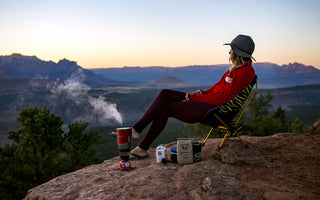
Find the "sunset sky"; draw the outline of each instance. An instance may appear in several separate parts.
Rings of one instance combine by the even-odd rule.
[[[253,57],[259,62],[272,62],[280,65],[292,62],[298,62],[308,65],[312,65],[320,69],[320,0],[239,0],[235,1],[201,0],[79,0],[0,0],[0,55],[10,55],[14,53],[20,53],[24,55],[36,55],[39,59],[56,62],[64,58],[77,62],[83,68],[98,68],[132,66],[161,66],[174,67],[190,65],[200,65],[223,64],[228,63],[228,55],[229,47],[222,44],[229,42],[239,34],[251,35],[257,45]]]

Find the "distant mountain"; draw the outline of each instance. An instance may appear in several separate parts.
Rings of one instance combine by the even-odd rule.
[[[123,85],[140,86],[136,83],[143,83],[143,85],[149,85],[155,84],[161,87],[176,87],[177,83],[165,81],[161,84],[155,80],[165,77],[173,77],[183,82],[179,87],[184,84],[211,85],[217,82],[230,66],[226,64],[220,65],[196,65],[172,68],[173,67],[133,67],[113,68],[91,69],[85,69],[79,66],[76,62],[65,59],[61,60],[57,63],[50,61],[43,61],[34,56],[26,56],[19,54],[13,54],[9,56],[0,56],[0,78],[55,78],[61,81],[65,81],[80,71],[83,75],[83,82],[92,87],[116,86]],[[289,87],[301,85],[316,84],[320,84],[320,71],[312,66],[306,66],[296,62],[281,66],[271,63],[254,63],[253,65],[257,74],[260,88],[276,88]]]
[[[294,62],[296,63],[289,63],[288,65],[284,65],[280,66],[275,64],[269,63],[255,63],[254,65],[256,73],[258,76],[260,84],[263,88],[270,88],[289,87],[301,85],[316,84],[320,83],[320,70],[312,66],[306,66],[302,64]]]
[[[109,84],[115,83],[115,81],[109,80],[101,75],[97,75],[92,71],[84,69],[77,65],[77,63],[66,59],[60,60],[57,64],[51,61],[47,62],[39,59],[35,56],[26,56],[19,54],[13,54],[9,56],[0,56],[0,78],[52,78],[56,78],[63,81],[71,77],[75,73],[82,71],[84,76],[84,83],[90,86],[94,87]]]
[[[156,80],[149,82],[140,84],[141,86],[145,86],[155,88],[174,88],[189,87],[193,85],[184,82],[174,77],[170,76],[164,76]]]
[[[295,62],[296,63],[291,63],[288,65],[283,65],[281,70],[282,70],[283,73],[292,74],[292,75],[297,74],[304,74],[317,73],[320,71],[312,66],[306,66],[302,64]]]
[[[320,105],[320,84],[315,84],[311,85],[307,85],[284,88],[271,89],[273,97],[272,104],[276,109],[279,105],[283,108],[284,108],[295,105]],[[267,90],[263,90],[261,91],[265,91]]]
[[[207,66],[193,65],[195,66],[178,67],[174,68],[170,67],[132,67],[114,68],[110,68],[92,69],[95,73],[100,74],[108,78],[112,77],[112,79],[120,81],[120,80],[124,81],[125,80],[129,82],[150,82],[163,77],[167,76],[174,77],[186,83],[193,84],[210,84],[220,78],[224,72],[228,69],[228,65],[215,65]]]
[[[175,68],[167,67],[133,67],[113,68],[91,69],[96,73],[115,80],[133,82],[149,82],[165,76],[169,76],[174,77],[186,83],[193,84],[197,84],[210,85],[218,81],[221,77],[228,69],[230,65],[206,65],[204,66],[198,65],[193,66],[179,67]],[[292,63],[280,66],[272,63],[254,63],[253,65],[259,80],[259,88],[271,88],[288,87],[300,85],[315,84],[320,83],[320,70],[317,69],[311,66],[306,66],[299,63]]]
[[[169,76],[165,76],[163,77],[162,77],[152,82],[152,83],[157,84],[184,84],[184,82],[174,77]]]
[[[7,76],[5,75],[4,71],[0,69],[0,79],[7,78]]]

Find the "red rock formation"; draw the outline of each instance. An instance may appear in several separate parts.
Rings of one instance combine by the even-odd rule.
[[[217,153],[216,146],[222,139],[209,139],[203,148],[202,153],[204,157],[202,161],[187,165],[180,165],[171,162],[164,164],[156,164],[155,149],[149,149],[150,158],[144,160],[132,161],[133,169],[128,172],[119,170],[119,157],[104,161],[102,164],[93,165],[71,173],[60,176],[29,191],[25,199],[106,199],[110,200],[115,199],[201,199],[256,199],[276,199],[280,200],[305,199],[320,199],[320,135],[297,135],[284,133],[265,137],[256,137],[242,136],[250,144],[248,149],[244,148],[242,143],[237,139],[233,138],[225,144],[222,150]],[[176,144],[172,143],[165,146],[169,148]]]

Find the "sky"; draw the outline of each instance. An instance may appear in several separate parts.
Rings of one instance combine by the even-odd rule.
[[[257,62],[269,62],[281,65],[297,62],[316,67],[320,69],[320,0],[229,0],[225,1],[210,0],[78,0],[0,0],[0,55],[11,55],[13,52],[31,56],[35,55],[41,60],[57,62],[64,58],[77,62],[82,68],[102,68],[132,66],[161,66],[174,67],[194,65],[228,64],[228,54],[230,47],[222,44],[228,43],[239,34],[250,35],[253,39],[256,47],[253,56]]]

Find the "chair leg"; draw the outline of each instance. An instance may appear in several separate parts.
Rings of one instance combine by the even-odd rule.
[[[245,148],[248,148],[248,146],[244,140],[242,139],[237,131],[235,131],[236,134],[243,143],[245,146]]]
[[[224,142],[226,138],[229,134],[229,131],[226,131],[226,132],[223,139],[219,145],[218,144],[217,150],[220,151],[220,149],[221,149]]]
[[[204,146],[208,138],[213,130],[213,128],[211,128],[207,136],[202,144],[202,146]]]

